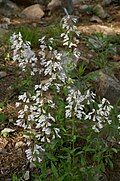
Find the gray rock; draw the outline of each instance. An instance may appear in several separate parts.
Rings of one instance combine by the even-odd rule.
[[[93,9],[95,13],[98,17],[103,18],[103,19],[108,17],[108,15],[101,5],[99,4],[97,4]]]
[[[5,4],[6,7],[13,10],[17,10],[15,11],[19,10],[19,8],[16,4],[11,1],[7,0]]]
[[[16,3],[17,5],[21,5],[26,7],[34,4],[38,4],[43,5],[47,4],[49,0],[10,0]]]
[[[18,10],[20,8],[16,5],[17,4],[9,0],[0,0],[1,6],[7,8],[14,10]]]
[[[120,83],[120,62],[114,62],[112,65],[113,69],[112,70],[115,76],[119,81]]]
[[[0,28],[4,29],[8,29],[8,24],[6,23],[1,23],[0,26]]]
[[[84,4],[86,5],[82,5],[81,4],[80,9],[84,11],[90,9],[94,8],[93,7],[92,5],[88,5]]]
[[[66,9],[69,14],[72,14],[73,10],[73,1],[71,0],[51,0],[47,7],[48,9],[52,11],[53,10],[58,7],[61,7]]]
[[[107,6],[111,4],[112,0],[103,0],[103,5]]]
[[[35,0],[33,1],[35,5],[36,4],[44,5],[48,4],[49,1],[48,0],[44,1],[46,0]]]
[[[73,1],[73,5],[78,5],[83,1],[81,0],[71,0]]]
[[[9,26],[11,23],[10,18],[5,17],[1,19],[1,21],[8,24]]]
[[[0,3],[0,14],[3,15],[7,17],[11,17],[13,15],[17,15],[15,14],[19,13],[20,9],[16,4],[11,1],[7,0],[4,0],[3,3]]]
[[[97,71],[95,75],[96,75],[95,78],[92,83],[93,83],[95,89],[97,94],[102,97],[104,97],[109,100],[109,101],[111,104],[115,104],[119,99],[120,101],[120,83],[118,79],[114,76],[111,76],[106,73],[103,72],[105,71],[99,70],[101,71]]]
[[[24,9],[21,13],[22,16],[28,19],[34,20],[38,19],[39,21],[44,15],[44,13],[40,5],[39,4],[35,4],[35,5],[30,6]]]
[[[102,20],[97,16],[93,15],[90,19],[91,23],[92,22],[102,23]]]
[[[0,71],[0,78],[2,78],[6,77],[7,73],[3,71]]]
[[[47,7],[49,10],[52,10],[56,8],[57,7],[61,6],[62,5],[60,0],[51,0]]]

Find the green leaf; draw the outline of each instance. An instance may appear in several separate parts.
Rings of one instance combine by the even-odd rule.
[[[113,148],[112,147],[112,151],[116,153],[118,152],[117,149]]]
[[[46,153],[47,158],[52,161],[56,161],[57,160],[52,154],[48,153]]]
[[[83,151],[80,151],[76,153],[75,156],[77,156],[83,154]]]
[[[0,113],[0,122],[2,122],[6,120],[7,118],[7,117],[4,113]]]
[[[2,102],[0,102],[0,108],[3,108],[4,107],[4,103]]]
[[[59,178],[59,181],[64,181],[66,176],[68,176],[69,173],[66,173],[62,175],[63,176]]]
[[[57,178],[58,178],[59,174],[58,176],[58,172],[54,164],[53,163],[52,161],[51,163],[51,167],[53,175]]]
[[[81,164],[82,166],[86,164],[86,161],[84,156],[82,154],[81,159]]]
[[[113,169],[114,166],[112,161],[109,159],[109,164],[111,169]]]

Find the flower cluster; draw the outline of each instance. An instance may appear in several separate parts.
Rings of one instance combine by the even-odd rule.
[[[62,21],[62,27],[65,32],[61,34],[61,36],[63,39],[63,46],[67,46],[71,49],[73,47],[77,47],[77,45],[79,42],[80,41],[76,38],[76,36],[79,37],[80,36],[80,32],[78,31],[76,26],[74,24],[78,23],[77,22],[77,18],[72,17],[69,15],[67,16],[66,16],[62,19],[61,23]],[[74,33],[74,35],[77,35],[75,36],[71,36],[72,33]],[[69,42],[72,40],[73,40],[73,42]]]
[[[37,161],[38,163],[42,162],[42,159],[40,158],[40,154],[42,158],[42,156],[45,151],[45,149],[44,149],[40,146],[36,144],[35,144],[32,149],[30,148],[25,151],[27,159],[32,163],[33,162]],[[30,146],[30,142],[28,140],[27,145]]]
[[[61,35],[62,41],[66,51],[63,51],[62,54],[62,62],[61,60],[62,65],[64,68],[66,72],[67,73],[76,68],[77,64],[78,61],[81,55],[81,53],[79,49],[78,48],[79,40],[80,36],[80,32],[78,31],[76,26],[75,25],[77,21],[77,18],[73,17],[69,15],[68,15],[64,17],[61,22],[62,22],[62,26],[63,32]]]
[[[75,55],[76,60],[78,60],[81,54],[77,48],[79,43],[80,33],[80,31],[78,31],[76,26],[73,24],[76,24],[77,20],[77,18],[73,17],[72,18],[69,14],[68,16],[66,16],[62,19],[61,23],[62,21],[62,27],[64,31],[65,32],[61,34],[61,36],[63,39],[63,46],[66,46],[73,51],[74,57]]]
[[[104,98],[103,98],[100,104],[98,104],[98,109],[92,109],[92,112],[89,112],[88,115],[86,115],[85,119],[91,120],[91,118],[94,123],[93,127],[91,128],[96,132],[100,132],[101,129],[104,128],[104,125],[109,124],[109,126],[112,122],[111,118],[110,117],[111,109],[112,111],[113,107],[114,106],[110,105],[109,101]]]
[[[40,85],[35,85],[35,91],[34,95],[27,94],[26,91],[23,95],[19,95],[18,100],[19,98],[19,102],[16,103],[16,107],[20,107],[21,108],[19,112],[18,113],[18,118],[15,124],[21,127],[23,127],[27,134],[29,135],[28,139],[29,141],[30,137],[34,137],[34,143],[35,145],[37,141],[38,142],[41,144],[39,146],[45,147],[44,146],[45,143],[49,143],[54,139],[57,137],[60,137],[59,132],[61,131],[54,125],[56,125],[55,118],[51,115],[50,110],[51,109],[53,110],[55,107],[55,105],[53,101],[52,102],[52,97],[48,98],[49,97],[45,97],[44,90],[42,90],[42,86]],[[27,152],[27,149],[26,152],[28,155],[32,153],[32,152],[30,147]],[[30,161],[34,161],[35,159],[35,157],[32,158],[29,156],[27,156],[28,158],[30,157]],[[33,148],[33,152],[35,152],[34,150]],[[29,143],[28,146],[30,145],[31,146]],[[38,159],[41,160],[41,158]],[[38,153],[37,156],[38,158]],[[44,97],[43,95],[44,93]]]
[[[65,116],[67,118],[71,118],[71,117],[75,118],[75,117],[79,119],[80,120],[88,120],[93,122],[94,124],[92,127],[92,129],[96,132],[100,132],[100,131],[104,126],[104,124],[111,124],[112,122],[112,120],[110,118],[110,113],[112,108],[114,108],[110,105],[109,101],[104,98],[102,100],[100,104],[97,104],[97,108],[94,108],[94,104],[96,101],[95,102],[96,95],[88,90],[85,95],[84,93],[83,96],[80,91],[72,88],[69,89],[68,97],[66,98],[67,104],[68,105],[64,108],[66,109]],[[91,105],[92,103],[92,107]]]
[[[26,67],[30,67],[31,71],[31,75],[35,75],[36,72],[39,72],[39,70],[37,66],[36,67],[37,61],[38,61],[36,55],[35,57],[35,53],[31,50],[30,44],[31,46],[30,42],[26,41],[25,44],[23,40],[20,32],[17,34],[14,33],[10,38],[11,46],[12,51],[13,49],[13,61],[19,62],[18,63],[19,67],[23,70],[21,71],[26,71]]]
[[[39,60],[41,68],[41,72],[40,70],[38,74],[42,76],[39,79],[39,84],[35,85],[34,90],[34,94],[32,95],[29,93],[25,92],[21,95],[19,95],[18,100],[19,98],[19,102],[16,103],[16,107],[21,108],[18,112],[18,118],[15,124],[21,127],[23,127],[27,134],[27,140],[28,150],[26,150],[26,155],[29,160],[29,161],[33,162],[37,159],[39,161],[41,161],[41,152],[42,154],[44,149],[43,149],[45,144],[50,142],[57,137],[61,138],[60,137],[60,132],[59,128],[56,127],[56,121],[54,117],[53,110],[53,109],[57,108],[53,100],[53,97],[51,93],[51,87],[55,87],[56,91],[56,92],[60,92],[61,87],[66,83],[67,76],[66,75],[62,67],[60,62],[61,58],[61,54],[56,50],[52,50],[52,45],[53,40],[51,39],[48,41],[52,44],[51,45],[47,46],[45,41],[45,37],[44,37],[39,40],[40,43]],[[34,145],[33,147],[30,141],[30,138],[34,138]],[[46,56],[46,52],[47,50],[48,54]],[[48,55],[49,53],[49,57],[48,59]],[[53,115],[51,115],[51,111],[52,113]]]
[[[39,40],[40,44],[40,49],[39,54],[41,67],[41,74],[44,75],[44,80],[42,82],[42,88],[44,91],[48,90],[50,86],[55,86],[58,93],[60,91],[60,87],[64,85],[66,81],[67,77],[63,68],[61,64],[61,60],[62,54],[52,48],[52,42],[53,44],[54,39],[49,38],[51,39],[48,40],[51,44],[47,43],[50,44],[47,46],[45,42],[45,37],[43,37],[43,38]],[[46,52],[47,50],[48,54],[46,56]],[[49,59],[48,57],[49,55]],[[45,78],[46,76],[46,80]]]

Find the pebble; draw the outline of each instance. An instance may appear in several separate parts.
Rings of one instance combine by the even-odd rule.
[[[16,142],[15,147],[16,148],[23,147],[25,145],[23,141],[18,141],[20,142]]]
[[[108,15],[101,5],[99,4],[97,4],[94,8],[95,13],[96,11],[97,16],[103,19],[108,17]]]
[[[3,78],[7,76],[7,73],[4,71],[0,71],[0,78]]]
[[[107,6],[111,4],[112,0],[103,0],[103,5]]]
[[[93,15],[90,19],[91,23],[92,22],[102,23],[102,20],[97,16]]]
[[[11,23],[10,18],[5,17],[1,19],[1,21],[7,23],[9,26]]]

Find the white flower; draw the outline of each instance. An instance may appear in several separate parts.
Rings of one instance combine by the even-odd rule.
[[[18,99],[23,101],[24,103],[26,101],[27,97],[26,91],[23,95],[19,95]]]
[[[48,119],[53,120],[51,121],[55,122],[55,118],[52,116],[51,116],[50,112],[48,115]]]
[[[71,110],[67,109],[65,112],[65,116],[66,118],[70,118],[72,115]]]
[[[97,128],[95,124],[92,128],[95,132],[99,133],[100,132],[98,128]]]
[[[27,159],[28,159],[31,163],[33,158],[31,149],[30,148],[25,151]]]
[[[69,45],[69,48],[73,47],[77,47],[77,45],[76,44],[71,42]]]
[[[51,130],[48,126],[48,128],[43,127],[45,128],[42,129],[43,133],[44,131],[46,135],[50,135],[51,134]]]
[[[45,142],[46,141],[44,136],[41,140],[41,142]]]
[[[54,130],[56,134],[57,137],[60,138],[62,137],[59,135],[60,130],[58,128],[54,128]]]
[[[15,106],[16,104],[16,107],[18,107],[22,104],[20,102],[16,102]]]
[[[27,112],[29,108],[28,105],[25,105],[24,108],[24,112]]]
[[[47,142],[50,143],[50,139],[48,138],[46,138]]]
[[[68,41],[67,41],[63,43],[63,46],[66,46],[67,45],[68,47],[69,43]]]

